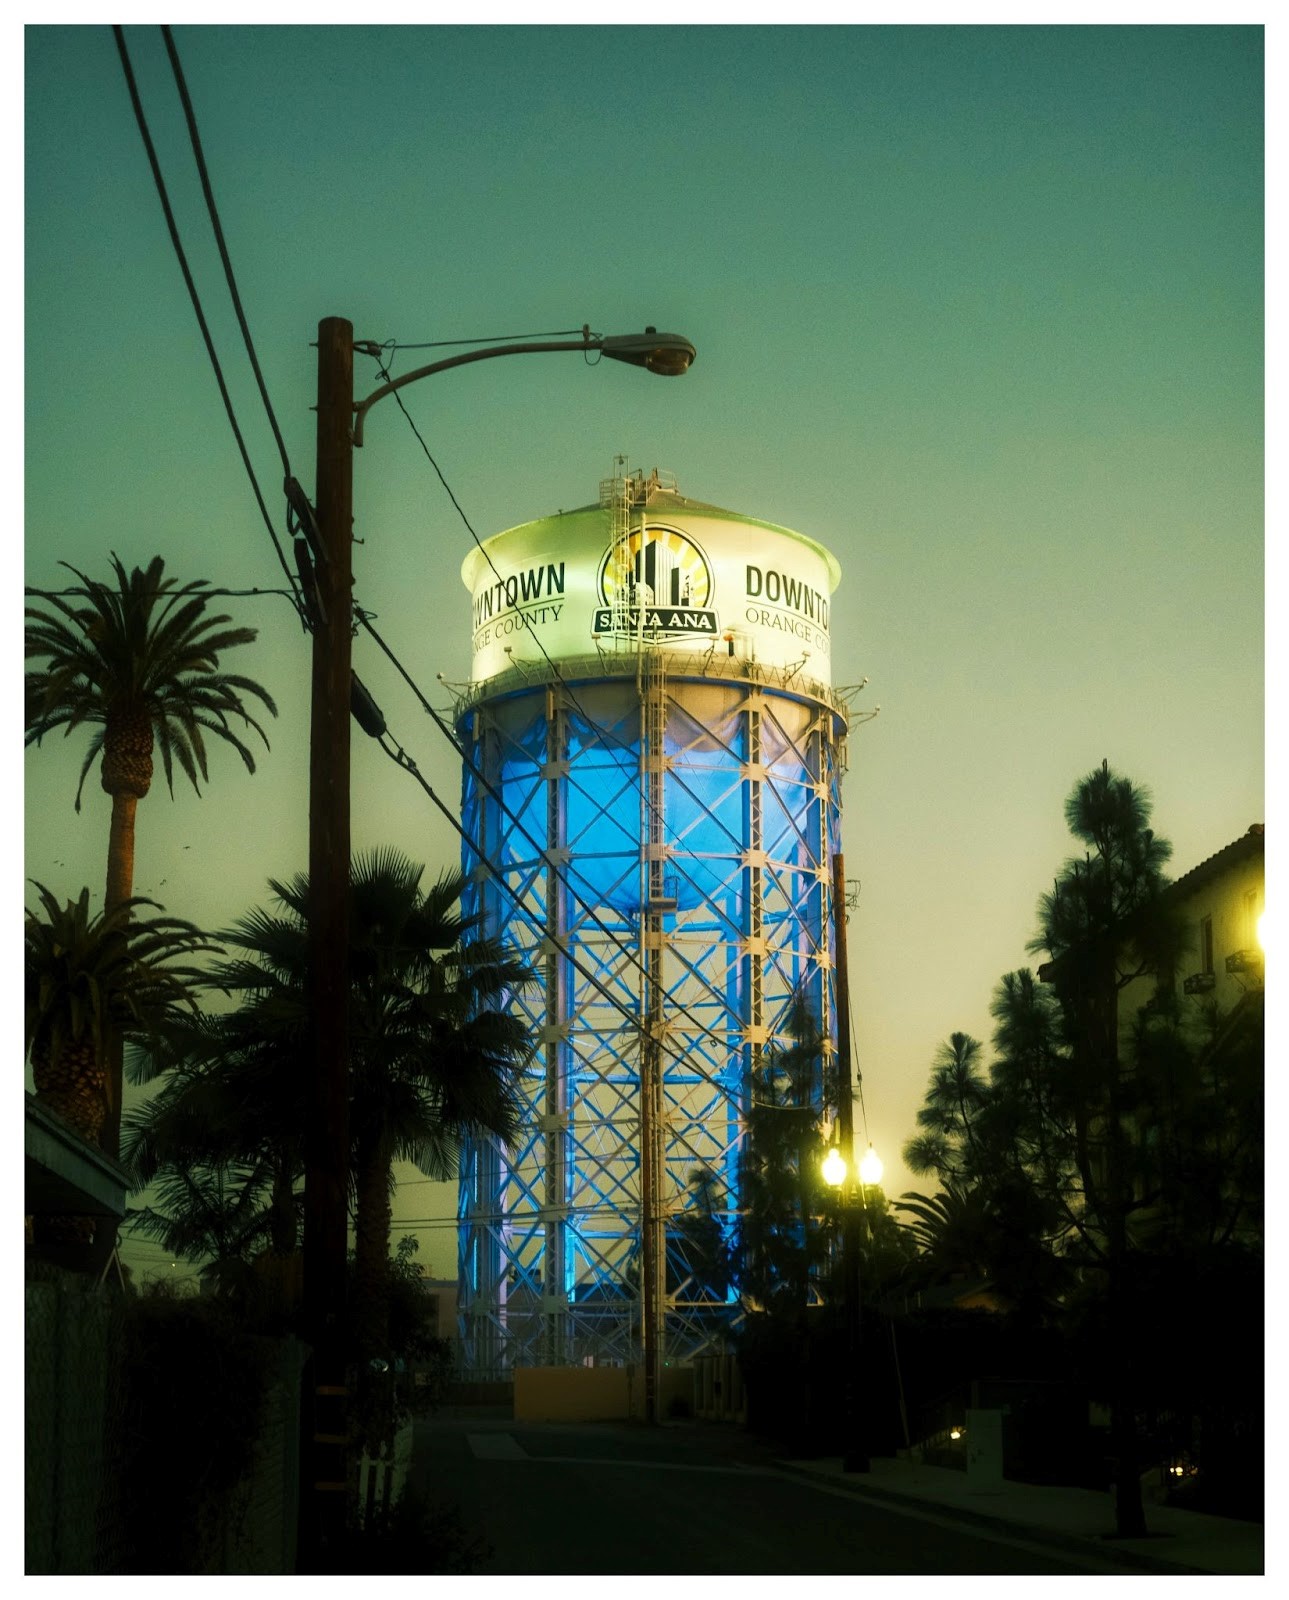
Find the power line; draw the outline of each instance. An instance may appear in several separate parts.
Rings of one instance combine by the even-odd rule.
[[[416,779],[434,804],[467,844],[474,845],[464,827],[424,778],[415,762],[386,730],[375,740],[387,756]],[[642,1039],[645,1024],[624,1006],[587,967],[580,962],[557,935],[547,932],[546,939],[576,970],[594,986],[605,1000],[623,1016]],[[479,854],[480,862],[516,906],[522,906],[520,898],[498,867]],[[638,967],[645,970],[632,951],[609,928],[599,924],[623,954]],[[659,1041],[660,1047],[677,1062],[692,1065],[687,1055],[671,1046],[665,1039]],[[680,1013],[696,1028],[726,1046],[726,1041],[692,1017],[686,1009]],[[392,749],[386,745],[385,739],[389,739]]]
[[[540,852],[545,848],[525,826],[520,818],[506,803],[502,794],[471,758],[447,723],[433,706],[401,660],[371,622],[371,614],[355,604],[355,617],[398,671],[436,727],[448,741],[454,751],[528,844]],[[617,946],[622,955],[644,976],[648,977],[648,969],[618,932],[604,922],[590,902],[584,899],[571,880],[552,862],[550,870],[595,927]],[[695,1018],[688,1008],[682,1007],[678,1013],[699,1036],[711,1039],[724,1049],[728,1043],[717,1031]],[[260,589],[242,590],[214,588],[205,591],[213,596],[256,597],[266,595],[285,596],[287,591]],[[417,777],[435,802],[441,806],[439,799],[424,783],[409,756],[404,759],[394,758],[396,763]],[[28,586],[24,592],[35,595],[79,595],[80,589],[50,591]],[[474,847],[464,831],[457,827],[463,838]],[[515,898],[507,883],[507,892]]]
[[[194,113],[170,27],[162,24],[161,29],[186,120],[208,212],[212,225],[231,298],[269,422],[277,444],[285,476],[289,479],[292,473],[285,445],[269,397],[243,308],[215,202]]]
[[[422,706],[462,760],[534,850],[543,848],[503,800],[502,795],[476,766],[395,653],[371,623],[369,615],[356,607],[355,612],[360,622],[400,673]],[[603,921],[593,907],[580,896],[571,881],[552,866],[559,881],[592,922],[633,966],[647,977],[647,968],[618,932]],[[390,737],[398,752],[388,750],[378,737],[377,741],[396,764],[414,776],[467,844],[474,845],[461,825],[421,775],[413,759]],[[638,1030],[642,1025],[637,1021],[554,936],[551,940],[587,980],[596,983],[601,992]],[[683,1007],[680,1013],[692,1029],[726,1049],[727,1041],[715,1030],[702,1023]],[[213,596],[238,596],[285,595],[286,591],[254,589],[250,590],[212,589],[205,591]],[[522,904],[507,881],[490,864],[487,864],[516,906]],[[79,595],[81,590],[48,591],[28,586],[24,592],[34,595],[60,594]],[[672,1052],[677,1060],[685,1059],[677,1052]]]
[[[375,740],[387,756],[416,779],[433,803],[467,844],[478,854],[464,826],[437,794],[421,773],[416,763],[386,730]],[[599,993],[607,1003],[620,1013],[642,1039],[645,1029],[644,1021],[630,1012],[620,999],[609,990],[596,974],[584,965],[558,936],[547,932],[546,939]],[[522,900],[497,866],[480,855],[480,863],[514,904],[522,908]],[[678,1063],[690,1064],[687,1056],[664,1040],[659,1040],[660,1047]],[[610,933],[622,954],[633,960],[634,956],[616,937]],[[384,742],[388,739],[393,749]]]
[[[467,844],[474,846],[464,826],[437,794],[421,773],[416,763],[387,731],[375,740],[384,753],[397,765],[416,779],[432,802]],[[644,1033],[644,1025],[640,1018],[633,1015],[593,972],[580,962],[556,935],[548,934],[549,943],[597,990],[607,1003],[617,1009],[639,1036]],[[480,855],[481,863],[515,905],[519,906],[523,903],[498,867]],[[673,1056],[679,1061],[685,1058],[672,1049]]]
[[[303,624],[305,615],[292,572],[287,562],[260,489],[235,413],[227,386],[181,240],[140,97],[121,26],[114,25],[113,30],[135,117],[144,145],[174,250],[193,306],[229,421],[261,514],[295,600],[297,612]]]
[[[423,709],[473,775],[528,844],[541,855],[547,848],[525,826],[520,818],[506,803],[502,794],[472,759],[399,659],[359,608],[354,608],[358,620],[394,665],[418,699]],[[605,923],[591,904],[580,895],[570,878],[552,861],[549,870],[577,904],[581,906],[591,923],[610,940],[644,977],[649,978],[648,969],[618,932]],[[681,1007],[678,1014],[699,1034],[713,1040],[723,1049],[728,1048],[728,1041],[714,1029],[701,1022],[685,1007]],[[717,993],[714,998],[725,1003]]]
[[[360,608],[355,605],[355,617],[375,641],[415,694],[422,707],[481,785],[493,798],[502,812],[530,846],[540,853],[545,849],[506,804],[502,795],[472,760],[441,716],[434,708],[407,669]],[[522,900],[499,869],[483,855],[460,822],[421,775],[414,761],[387,731],[382,715],[378,743],[388,756],[417,779],[429,797],[514,905],[522,909]],[[548,867],[576,903],[581,905],[590,920],[642,974],[648,977],[648,970],[619,934],[602,921],[593,907],[580,896],[573,884],[552,860]],[[558,937],[548,932],[545,938],[627,1019],[642,1040],[645,1026],[583,966]],[[728,1049],[728,1041],[713,1029],[698,1021],[686,1007],[679,1007],[679,1014],[700,1035],[715,1040],[722,1049]],[[753,1099],[753,1106],[775,1109],[812,1110],[809,1106],[781,1106]],[[688,1062],[688,1057],[661,1040],[660,1045],[676,1062]],[[865,1139],[868,1133],[862,1090],[862,1076],[857,1081]],[[387,736],[395,748],[390,750],[383,741]]]
[[[355,606],[355,617],[365,627],[413,690],[422,706],[481,783],[530,844],[539,851],[543,848],[509,809],[496,789],[471,762],[453,734],[429,703],[426,697],[359,607]],[[563,676],[561,669],[546,649],[529,616],[521,610],[519,615],[550,669],[593,739],[604,748],[621,751],[628,748],[626,739],[610,739],[591,717]],[[499,582],[504,581],[490,553],[483,544],[405,405],[399,392],[394,390],[394,398],[425,455],[475,544]],[[552,869],[574,900],[582,904],[593,922],[617,945],[642,974],[648,977],[648,969],[614,932],[605,925],[589,904],[581,900],[569,879],[561,876],[552,863]],[[697,1021],[685,1007],[680,1014],[702,1035],[716,1040],[724,1050],[728,1043],[716,1031]],[[390,369],[375,348],[368,347],[363,352],[372,356],[385,383],[392,381]],[[642,803],[661,821],[660,811],[640,780],[636,786]],[[678,875],[702,896],[702,889],[682,862],[673,860]],[[401,348],[396,341],[390,340],[378,348],[394,350]],[[473,848],[473,841],[458,827],[463,839]],[[719,993],[711,991],[718,1002],[724,1003]],[[729,921],[727,914],[720,910],[721,919]]]
[[[579,713],[591,737],[605,749],[620,751],[630,749],[626,739],[614,739],[607,735],[592,718],[564,677],[560,667],[546,649],[527,613],[520,609],[518,614],[573,708]],[[500,584],[504,580],[491,555],[479,537],[397,391],[393,391],[393,396],[473,541]],[[659,822],[663,821],[659,809],[648,794],[647,786],[640,782],[637,788],[641,801]],[[680,861],[672,861],[678,873],[702,898],[703,890]],[[380,357],[369,349],[363,352],[372,355],[385,382],[391,382],[390,371]],[[733,926],[731,918],[721,909],[717,914]]]

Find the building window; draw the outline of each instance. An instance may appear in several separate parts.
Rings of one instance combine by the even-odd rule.
[[[1206,916],[1199,921],[1199,951],[1200,961],[1199,972],[1210,975],[1214,970],[1213,930],[1211,916]]]

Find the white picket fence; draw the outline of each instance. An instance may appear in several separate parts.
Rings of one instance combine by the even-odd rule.
[[[412,1460],[414,1424],[409,1420],[396,1433],[392,1446],[383,1446],[379,1455],[374,1457],[364,1453],[358,1462],[358,1515],[360,1523],[365,1524],[369,1516],[386,1514],[395,1506],[406,1483]]]

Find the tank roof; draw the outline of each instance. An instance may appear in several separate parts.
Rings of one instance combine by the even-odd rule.
[[[642,510],[651,516],[679,513],[689,516],[706,517],[763,529],[791,538],[815,550],[826,561],[832,586],[837,587],[841,574],[840,564],[830,550],[812,537],[778,524],[687,497],[670,488],[650,485],[644,500],[633,503],[633,511]],[[563,518],[604,512],[608,509],[603,502],[597,501],[584,506],[549,514],[498,532],[482,541],[486,545],[520,531]],[[463,576],[469,582],[468,574],[479,557],[478,550],[471,550],[462,563]]]

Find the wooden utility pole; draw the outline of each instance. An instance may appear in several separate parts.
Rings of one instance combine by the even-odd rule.
[[[833,909],[835,938],[838,1059],[838,1140],[847,1168],[843,1201],[843,1288],[846,1338],[845,1347],[844,1396],[845,1442],[842,1468],[848,1472],[870,1472],[870,1459],[861,1442],[863,1425],[858,1404],[858,1380],[862,1351],[860,1243],[860,1213],[853,1120],[853,1079],[851,1053],[844,855],[838,851],[833,860]]]
[[[309,847],[309,1005],[312,1026],[303,1236],[305,1316],[313,1357],[302,1477],[300,1563],[303,1572],[327,1571],[326,1553],[346,1527],[348,1402],[344,1334],[349,1152],[348,1113],[349,1040],[348,904],[350,868],[350,727],[352,628],[353,328],[346,319],[328,318],[319,323],[316,482],[316,517],[320,546],[314,557],[322,612],[313,630]]]

